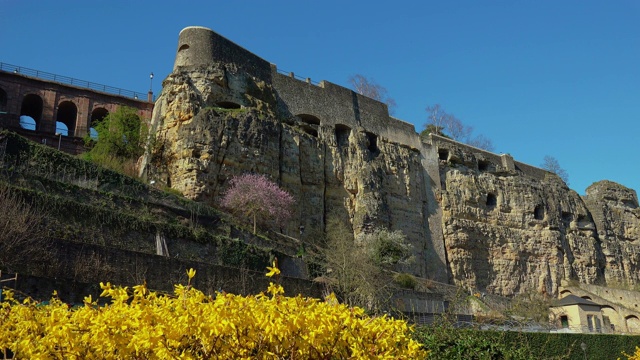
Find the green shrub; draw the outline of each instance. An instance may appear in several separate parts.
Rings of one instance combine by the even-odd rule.
[[[147,140],[148,130],[145,124],[138,115],[137,109],[125,106],[121,106],[115,112],[108,115],[95,126],[98,136],[97,140],[94,140],[88,136],[85,140],[88,144],[92,146],[91,150],[82,155],[85,160],[91,161],[102,166],[130,176],[136,176],[136,161],[143,154],[145,142]]]
[[[633,352],[638,341],[637,337],[627,335],[550,333],[540,333],[516,331],[487,331],[472,329],[462,329],[454,327],[451,323],[441,322],[435,325],[418,327],[414,334],[415,339],[422,343],[426,350],[430,350],[430,358],[439,359],[512,359],[516,360],[543,359],[559,359],[583,360],[585,356],[589,359],[614,359],[619,358],[623,351],[629,354]],[[584,353],[581,348],[582,342],[587,345]]]
[[[411,289],[415,289],[417,282],[414,276],[410,274],[406,273],[400,273],[395,275],[394,276],[394,280],[396,284],[403,288]]]
[[[412,254],[412,245],[408,243],[404,234],[400,230],[392,231],[384,228],[376,229],[370,233],[361,233],[356,240],[356,243],[365,247],[369,253],[369,255],[376,265],[384,267],[389,267],[398,264],[410,264],[415,260]]]

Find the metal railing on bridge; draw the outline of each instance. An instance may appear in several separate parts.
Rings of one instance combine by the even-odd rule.
[[[88,89],[136,99],[145,100],[147,93],[145,92],[138,92],[119,88],[64,76],[38,70],[23,67],[0,62],[0,71],[8,72],[56,82],[63,84],[71,85]]]

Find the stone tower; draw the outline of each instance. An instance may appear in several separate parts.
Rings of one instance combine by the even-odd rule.
[[[180,33],[179,36],[178,48],[173,69],[174,71],[179,67],[200,66],[206,66],[211,64],[214,58],[214,49],[217,36],[212,30],[204,27],[197,26],[185,27]]]

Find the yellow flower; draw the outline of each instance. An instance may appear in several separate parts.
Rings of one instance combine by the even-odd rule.
[[[265,275],[268,277],[273,277],[271,276],[276,275],[280,274],[280,270],[278,269],[275,260],[272,267],[268,267],[266,268],[270,271]]]
[[[33,359],[66,358],[82,359],[101,358],[107,359],[124,358],[165,359],[171,358],[198,359],[205,353],[214,354],[219,358],[283,358],[422,359],[428,354],[409,336],[412,330],[405,322],[385,317],[369,318],[361,308],[351,308],[338,302],[335,295],[329,295],[325,301],[298,296],[289,298],[283,295],[284,289],[279,284],[269,283],[266,294],[242,296],[224,292],[211,297],[188,285],[176,285],[173,295],[158,294],[141,285],[133,286],[133,297],[127,288],[102,283],[103,295],[111,299],[108,305],[92,306],[98,303],[89,295],[84,299],[87,306],[71,308],[55,297],[49,303],[36,306],[32,300],[25,306],[14,300],[0,303],[0,349],[8,349],[20,358]],[[275,264],[269,269],[272,276],[280,272]],[[195,276],[195,270],[191,269],[186,272],[190,279]]]
[[[282,286],[270,282],[269,286],[268,287],[267,292],[275,296],[275,295],[279,294],[284,293],[284,290]]]
[[[187,273],[189,280],[190,280],[195,276],[196,272],[193,268],[190,268],[187,272]]]

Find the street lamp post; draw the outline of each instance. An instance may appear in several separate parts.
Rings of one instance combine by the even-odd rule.
[[[58,148],[59,151],[61,148],[61,141],[62,133],[56,133],[55,135],[59,137]]]
[[[153,95],[152,84],[154,76],[153,72],[151,72],[149,78],[150,76],[150,88],[148,94],[148,102],[153,102]]]

